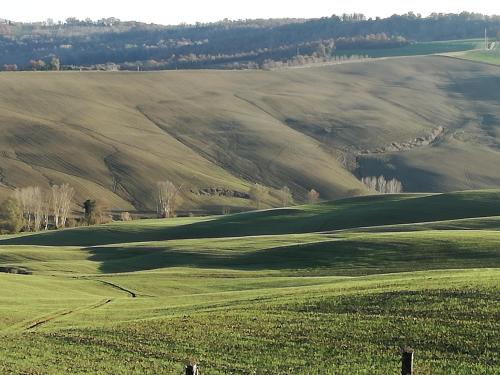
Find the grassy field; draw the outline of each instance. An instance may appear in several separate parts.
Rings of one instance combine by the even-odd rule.
[[[461,52],[477,49],[483,41],[480,39],[465,39],[461,40],[440,41],[426,42],[417,42],[404,47],[375,49],[343,50],[336,51],[338,55],[365,55],[373,58],[388,57],[414,56],[419,55],[427,55],[448,53]]]
[[[111,208],[126,210],[146,210],[154,208],[156,182],[169,178],[184,188],[181,211],[219,213],[225,206],[236,212],[252,208],[249,199],[231,197],[234,192],[246,194],[252,182],[260,182],[272,190],[264,205],[271,207],[280,204],[275,190],[288,184],[298,202],[303,202],[307,190],[315,188],[325,200],[368,194],[358,178],[382,174],[402,180],[406,192],[441,191],[493,188],[500,184],[499,126],[500,117],[498,67],[439,56],[424,56],[370,61],[342,65],[272,71],[206,71],[132,72],[22,72],[0,73],[0,198],[4,198],[16,187],[38,185],[47,189],[50,184],[70,183],[76,190],[78,203],[90,198],[104,199]],[[444,52],[442,48],[468,48],[474,41],[411,45],[414,54]],[[414,141],[427,136],[437,129],[442,129],[439,137],[429,144],[413,147]],[[226,196],[200,194],[207,187],[226,191]]]
[[[500,65],[500,42],[496,42],[494,48],[487,51],[478,49],[472,51],[464,52],[457,55],[462,58],[473,61],[481,62],[496,65]]]
[[[398,372],[401,345],[412,345],[416,350],[416,367],[419,374],[492,374],[500,371],[498,354],[500,279],[500,190],[440,194],[420,194],[363,197],[289,208],[217,217],[140,221],[38,234],[0,237],[0,267],[25,267],[32,275],[0,274],[0,334],[3,344],[0,348],[0,373],[47,374],[78,373],[152,373],[181,374],[186,361],[197,360],[204,374],[300,374],[323,373],[348,374],[385,374]]]

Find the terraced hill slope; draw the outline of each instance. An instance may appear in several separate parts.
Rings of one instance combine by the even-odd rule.
[[[382,174],[400,179],[407,191],[445,191],[469,188],[492,188],[500,185],[499,123],[500,119],[500,68],[442,57],[418,57],[372,61],[333,66],[275,71],[191,71],[136,73],[69,73],[0,73],[0,196],[5,197],[12,188],[35,184],[45,187],[55,183],[69,182],[77,189],[79,200],[96,197],[106,199],[113,208],[126,209],[153,209],[156,182],[168,178],[184,186],[184,210],[200,209],[219,212],[221,205],[243,210],[251,204],[240,193],[246,193],[251,183],[259,182],[275,189],[288,184],[297,200],[303,200],[307,189],[316,188],[324,198],[337,198],[368,193],[358,177]],[[273,192],[265,203],[275,205],[279,201]],[[210,195],[206,188],[215,188],[218,193]]]

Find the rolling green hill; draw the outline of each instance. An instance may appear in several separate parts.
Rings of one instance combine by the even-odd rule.
[[[479,217],[500,217],[500,190],[489,191],[475,191],[440,194],[413,194],[369,196],[295,207],[251,212],[226,216],[199,218],[180,218],[168,221],[162,220],[141,220],[138,227],[136,222],[111,224],[97,227],[84,227],[12,237],[1,240],[0,244],[50,246],[91,246],[118,243],[143,242],[180,239],[249,236],[337,231],[376,227],[398,224],[409,224],[427,222],[438,222],[445,228],[443,220],[464,222],[465,229],[487,229],[490,225],[494,230],[496,222],[486,221],[485,226],[468,224],[467,219]]]
[[[36,184],[42,187],[67,182],[76,188],[78,202],[91,197],[105,199],[113,209],[154,209],[155,183],[168,178],[183,186],[183,211],[198,210],[218,212],[225,205],[236,211],[251,207],[248,199],[232,197],[235,192],[246,193],[254,181],[276,189],[288,184],[298,202],[302,201],[307,190],[314,188],[326,199],[366,194],[367,190],[359,181],[360,177],[384,174],[388,178],[396,177],[402,181],[406,191],[447,191],[475,188],[493,188],[500,185],[498,126],[500,116],[498,67],[442,57],[412,57],[319,67],[273,71],[182,71],[139,73],[99,72],[32,72],[0,74],[0,196],[5,197],[13,188]],[[273,189],[265,203],[270,206],[279,204]],[[217,188],[220,194],[205,194],[206,188]]]
[[[0,273],[0,338],[0,373],[57,374],[70,373],[182,373],[184,364],[191,359],[199,363],[204,374],[248,373],[276,373],[285,369],[290,374],[307,374],[319,372],[385,374],[398,372],[401,345],[412,345],[416,351],[416,370],[420,373],[490,374],[500,371],[498,353],[500,276],[500,191],[491,190],[440,194],[418,194],[360,197],[318,204],[217,217],[144,220],[44,233],[0,237],[0,270],[26,270],[28,274]]]

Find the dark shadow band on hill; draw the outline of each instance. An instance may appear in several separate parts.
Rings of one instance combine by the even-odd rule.
[[[483,74],[476,77],[457,79],[452,83],[441,88],[445,90],[462,95],[469,100],[478,101],[489,101],[494,104],[498,104],[500,100],[500,77],[491,76],[490,75]],[[500,67],[498,67],[498,71],[500,72]]]
[[[178,267],[184,267],[257,271],[262,270],[302,270],[310,274],[317,274],[345,276],[353,276],[382,273],[402,272],[435,269],[485,268],[500,267],[500,234],[497,240],[482,247],[475,246],[477,239],[465,244],[449,240],[438,240],[422,245],[417,241],[404,242],[397,240],[380,243],[369,240],[359,240],[343,238],[308,244],[294,245],[264,249],[247,252],[221,252],[200,249],[194,250],[178,249],[168,246],[157,248],[144,246],[132,247],[96,247],[84,249],[89,253],[89,260],[100,263],[99,270],[104,273],[120,273]]]
[[[500,190],[449,193],[443,194],[408,194],[360,197],[291,208],[259,211],[226,216],[209,220],[176,226],[172,225],[158,226],[139,221],[125,224],[116,224],[48,232],[0,240],[0,245],[87,246],[182,239],[235,237],[265,235],[318,232],[374,226],[402,224],[494,216],[500,216]]]
[[[423,189],[428,189],[431,191],[443,191],[442,178],[440,174],[424,168],[420,168],[414,165],[409,165],[408,161],[406,158],[410,151],[399,153],[387,153],[358,155],[357,160],[358,166],[356,172],[358,176],[384,176],[387,178],[397,178],[404,181],[405,189],[412,191],[423,191]]]

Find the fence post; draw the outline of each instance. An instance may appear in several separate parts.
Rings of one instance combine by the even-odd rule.
[[[402,366],[401,375],[413,375],[414,373],[413,363],[414,355],[414,350],[410,347],[404,347],[402,353]]]
[[[189,364],[191,365],[187,365],[185,371],[186,369],[185,374],[188,375],[199,375],[199,370],[197,364]]]

